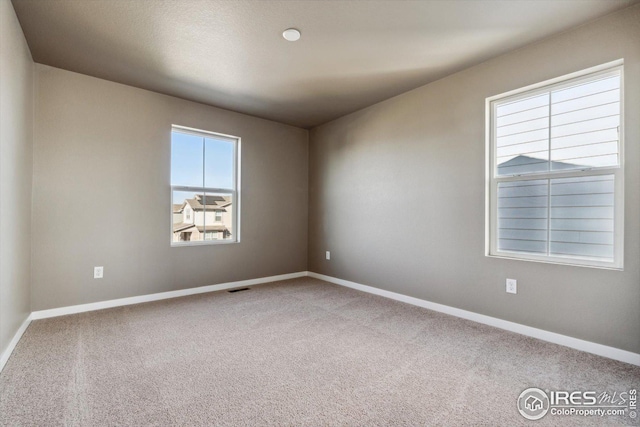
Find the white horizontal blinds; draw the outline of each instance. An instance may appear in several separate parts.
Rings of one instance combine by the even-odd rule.
[[[595,258],[605,261],[613,261],[614,249],[614,175],[599,175],[570,178],[525,180],[498,183],[497,220],[498,251],[522,252],[558,256],[567,256]]]
[[[498,176],[520,175],[559,170],[584,169],[598,167],[615,166],[619,164],[619,142],[621,77],[619,69],[568,85],[562,85],[555,89],[518,99],[499,102],[495,110],[496,163]]]
[[[526,252],[544,254],[548,254],[548,213],[549,191],[549,180],[534,180],[499,183],[497,195],[498,231],[498,250],[507,251]]]
[[[497,105],[495,112],[496,163],[498,175],[515,175],[549,171],[549,150],[550,94],[546,92],[514,101],[507,101]]]
[[[607,261],[613,261],[614,253],[614,175],[600,175],[595,176],[555,179],[550,179],[550,254],[553,255],[597,258]]]
[[[615,67],[570,79],[556,80],[554,84],[542,85],[491,101],[491,157],[492,168],[491,181],[490,252],[508,252],[511,257],[573,264],[621,267],[622,236],[620,203],[623,173],[621,169],[622,67]]]
[[[619,164],[619,132],[621,107],[620,96],[621,77],[620,71],[616,70],[570,86],[551,91],[551,170],[583,169],[592,167],[615,166]]]

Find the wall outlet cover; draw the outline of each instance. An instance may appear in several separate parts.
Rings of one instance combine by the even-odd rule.
[[[102,266],[98,266],[94,267],[94,279],[98,279],[103,278],[104,271],[104,267]]]
[[[509,293],[516,294],[517,292],[517,280],[513,279],[506,279],[506,292]]]

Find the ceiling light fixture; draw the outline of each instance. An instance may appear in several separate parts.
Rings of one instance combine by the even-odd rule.
[[[292,28],[290,28],[285,30],[282,34],[285,40],[293,42],[299,40],[301,36],[301,34],[299,30]]]

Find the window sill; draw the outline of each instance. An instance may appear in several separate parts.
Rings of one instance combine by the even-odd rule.
[[[574,267],[591,268],[616,271],[624,271],[623,266],[618,266],[613,263],[609,263],[598,261],[592,262],[586,261],[580,264],[580,260],[572,259],[563,260],[562,258],[550,258],[546,259],[530,257],[524,257],[520,254],[516,255],[512,255],[508,253],[493,254],[485,253],[486,257],[491,258],[504,259],[508,260],[541,263]]]
[[[230,240],[228,241],[205,241],[183,242],[171,242],[171,247],[193,247],[197,246],[224,245],[235,244],[240,242],[236,240]]]

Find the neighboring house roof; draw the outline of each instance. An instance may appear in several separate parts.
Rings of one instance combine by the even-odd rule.
[[[225,208],[230,206],[232,203],[230,196],[218,196],[210,195],[212,196],[195,195],[194,199],[186,199],[184,203],[180,205],[180,209],[177,213],[182,212],[182,209],[188,204],[193,210],[198,211],[205,210],[209,210],[226,212]],[[201,203],[204,202],[204,205]]]
[[[224,197],[225,196],[211,195],[207,195],[205,196],[197,194],[196,196],[195,194],[195,199],[199,201],[203,201],[204,200],[206,205],[213,204],[219,204],[220,202],[224,203],[226,201]]]
[[[194,227],[194,224],[190,223],[182,223],[184,222],[180,223],[173,224],[173,231],[176,232],[182,231],[189,228]]]
[[[184,204],[184,203],[182,204],[174,204],[172,205],[173,211],[173,213],[181,213],[182,211],[182,207]]]
[[[507,161],[499,164],[498,166],[498,170],[511,167],[520,166],[529,166],[527,172],[535,172],[543,169],[546,170],[547,166],[546,166],[549,161],[544,159],[536,158],[524,155],[519,155]],[[570,163],[555,161],[551,161],[551,170],[574,169],[578,169],[582,167],[589,167]],[[531,165],[539,165],[538,167]]]
[[[218,225],[198,226],[188,223],[178,223],[173,225],[173,231],[176,232],[188,231],[192,228],[197,228],[199,232],[212,231],[228,231],[227,227],[223,225]]]

